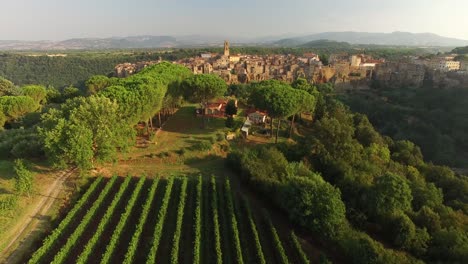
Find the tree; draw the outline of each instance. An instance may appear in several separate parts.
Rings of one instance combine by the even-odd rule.
[[[6,117],[7,121],[12,121],[17,119],[27,113],[33,112],[37,110],[39,106],[31,97],[27,96],[2,96],[0,99],[0,108],[3,112]]]
[[[420,148],[413,143],[409,141],[406,140],[396,141],[395,144],[391,147],[392,155],[392,159],[398,162],[408,165],[415,166],[419,165],[423,163],[423,157]]]
[[[62,92],[62,95],[63,101],[77,97],[81,95],[81,91],[77,88],[70,85],[70,86],[64,88]]]
[[[411,202],[413,198],[411,192],[410,188],[406,180],[402,177],[391,173],[388,173],[382,176],[377,177],[376,181],[372,189],[371,194],[370,208],[373,213],[378,216],[384,216],[390,214],[399,210],[406,211],[411,211]]]
[[[194,102],[198,102],[205,103],[217,97],[224,95],[227,90],[227,86],[224,80],[217,76],[212,74],[197,74],[199,75],[194,75],[184,80],[181,85],[183,90],[184,96],[187,100]]]
[[[28,86],[23,86],[21,89],[21,91],[23,95],[31,97],[37,104],[44,104],[47,96],[47,91],[45,87],[40,85],[26,85]]]
[[[431,259],[437,262],[456,263],[467,263],[468,259],[468,234],[466,231],[460,230],[453,228],[443,229],[433,234],[433,238],[431,244],[429,248],[428,253]]]
[[[9,95],[11,95],[12,91],[14,88],[15,87],[13,83],[10,81],[0,76],[0,96]]]
[[[290,128],[289,137],[293,136],[292,135],[294,124],[295,117],[298,113],[299,115],[304,112],[308,112],[313,115],[314,109],[315,111],[316,101],[316,97],[311,94],[303,90],[294,90],[294,95],[292,95],[296,97],[297,104],[296,107],[295,112],[292,116],[291,124]]]
[[[101,90],[111,85],[111,81],[107,76],[101,75],[95,75],[93,76],[85,82],[85,85],[87,89],[87,93],[93,95],[91,94],[95,94]]]
[[[0,131],[3,130],[5,122],[7,121],[7,119],[3,112],[4,111],[0,111]]]
[[[86,98],[78,97],[65,103],[60,110],[51,109],[48,113],[44,114],[40,125],[39,132],[44,142],[44,147],[46,154],[53,164],[59,167],[63,167],[70,163],[78,166],[83,171],[93,167],[94,162],[101,162],[114,160],[118,150],[125,151],[133,142],[135,132],[132,126],[125,122],[123,122],[116,102],[101,96],[91,96]]]
[[[419,211],[417,214],[415,221],[417,225],[426,228],[429,232],[433,233],[440,230],[441,228],[441,221],[440,216],[429,207],[425,206],[423,206]]]
[[[225,94],[227,90],[227,86],[224,80],[217,76],[212,74],[201,74],[197,75],[194,75],[184,80],[181,84],[181,89],[183,90],[184,96],[187,100],[194,102],[199,102],[206,107],[208,101]],[[205,116],[203,119],[203,124],[205,127]]]
[[[292,221],[313,231],[324,235],[329,238],[335,237],[340,233],[345,221],[345,206],[341,199],[340,191],[321,179],[322,178],[314,178],[314,179],[299,177],[292,177],[286,184],[281,194],[282,207],[288,212],[289,216]]]
[[[33,175],[25,166],[22,160],[20,159],[16,159],[14,163],[15,179],[15,189],[19,195],[27,194],[28,196],[32,193],[33,189]]]
[[[434,183],[424,183],[426,182],[420,183],[415,182],[411,183],[411,187],[413,198],[412,204],[414,210],[418,210],[424,206],[428,206],[432,208],[435,208],[443,203],[443,193],[441,189],[436,187]]]
[[[276,144],[278,140],[278,136],[282,118],[289,117],[297,112],[297,108],[300,99],[290,85],[274,80],[267,80],[251,86],[253,89],[250,101],[255,107],[266,111],[271,118],[272,132],[273,135],[273,119],[278,118],[277,130],[275,140]]]
[[[232,116],[228,116],[225,122],[225,126],[229,128],[233,128],[235,124],[234,119]]]
[[[232,116],[237,114],[237,109],[238,111],[235,100],[231,100],[233,99],[229,100],[226,106],[226,107],[225,111],[227,115],[232,117]]]

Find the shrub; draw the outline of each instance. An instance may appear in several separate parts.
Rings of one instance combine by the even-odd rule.
[[[15,185],[15,189],[20,195],[24,194],[28,194],[29,195],[32,193],[33,189],[33,175],[24,165],[22,160],[18,158],[15,162],[14,168],[16,176],[15,177],[16,180]]]
[[[235,126],[235,122],[233,116],[232,118],[231,116],[227,118],[225,122],[226,127],[231,128],[233,128]]]

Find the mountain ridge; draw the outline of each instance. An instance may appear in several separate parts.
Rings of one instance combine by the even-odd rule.
[[[407,46],[451,46],[455,47],[468,45],[468,40],[464,40],[455,38],[444,37],[433,33],[413,33],[400,31],[396,31],[391,33],[376,33],[366,32],[344,31],[342,32],[325,32],[290,38],[281,39],[273,43],[274,44],[280,46],[295,46],[302,45],[308,42],[325,39],[340,42],[347,42],[351,44],[365,44],[384,45]]]
[[[292,34],[274,36],[263,36],[246,38],[232,37],[217,35],[204,35],[196,34],[180,36],[156,35],[145,35],[121,37],[95,38],[74,38],[58,41],[42,40],[34,41],[12,40],[0,40],[0,50],[87,50],[110,49],[128,49],[151,48],[169,48],[222,45],[223,39],[230,39],[233,44],[248,45],[248,44],[257,45],[291,47],[299,47],[314,41],[325,40],[340,42],[346,42],[353,45],[358,44],[388,45],[399,46],[442,46],[455,47],[468,46],[468,40],[444,37],[431,33],[414,33],[397,31],[390,33],[377,33],[346,31],[341,32],[327,32],[291,37]]]

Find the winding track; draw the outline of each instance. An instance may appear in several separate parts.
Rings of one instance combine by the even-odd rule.
[[[51,185],[42,193],[38,194],[39,203],[37,202],[36,206],[31,209],[25,221],[23,221],[20,225],[15,227],[17,231],[14,237],[12,237],[10,242],[4,249],[0,254],[0,256],[4,256],[5,263],[10,263],[15,257],[18,251],[14,251],[7,259],[3,254],[7,254],[12,247],[14,245],[21,239],[26,237],[35,230],[35,228],[41,220],[41,216],[46,215],[49,210],[62,191],[64,182],[72,175],[76,168],[71,169],[67,170],[57,173],[57,177]]]

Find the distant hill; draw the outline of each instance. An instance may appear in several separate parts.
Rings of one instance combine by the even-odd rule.
[[[132,36],[130,37],[93,38],[82,38],[70,39],[62,41],[20,41],[8,40],[4,41],[0,40],[0,50],[58,50],[99,49],[120,49],[143,48],[149,48],[172,47],[178,45],[176,38],[169,36]]]
[[[468,55],[468,46],[464,46],[466,47],[458,47],[452,50],[452,54],[453,53],[461,55]]]
[[[341,42],[329,40],[313,40],[315,41],[311,41],[304,44],[299,45],[300,47],[307,48],[324,48],[343,49],[348,49],[352,47],[352,45],[346,42]]]
[[[322,40],[326,39],[341,42],[347,42],[351,44],[364,44],[387,45],[410,46],[451,46],[455,47],[468,45],[468,40],[464,40],[445,37],[430,33],[414,33],[404,32],[382,33],[352,32],[324,32],[305,36],[281,39],[273,43],[279,46],[300,46],[312,41]]]
[[[123,37],[97,38],[77,38],[60,41],[29,41],[7,40],[0,40],[0,50],[93,50],[116,49],[158,48],[187,47],[204,47],[221,46],[226,38],[230,40],[231,44],[241,46],[245,45],[256,46],[305,47],[318,48],[322,45],[342,45],[366,44],[396,46],[441,47],[459,47],[468,45],[468,40],[463,40],[444,37],[429,33],[412,33],[404,32],[382,33],[348,32],[327,32],[303,36],[293,37],[289,34],[274,36],[265,36],[233,37],[218,35],[197,35],[173,36],[154,36],[150,35]],[[333,42],[324,42],[326,39]]]

